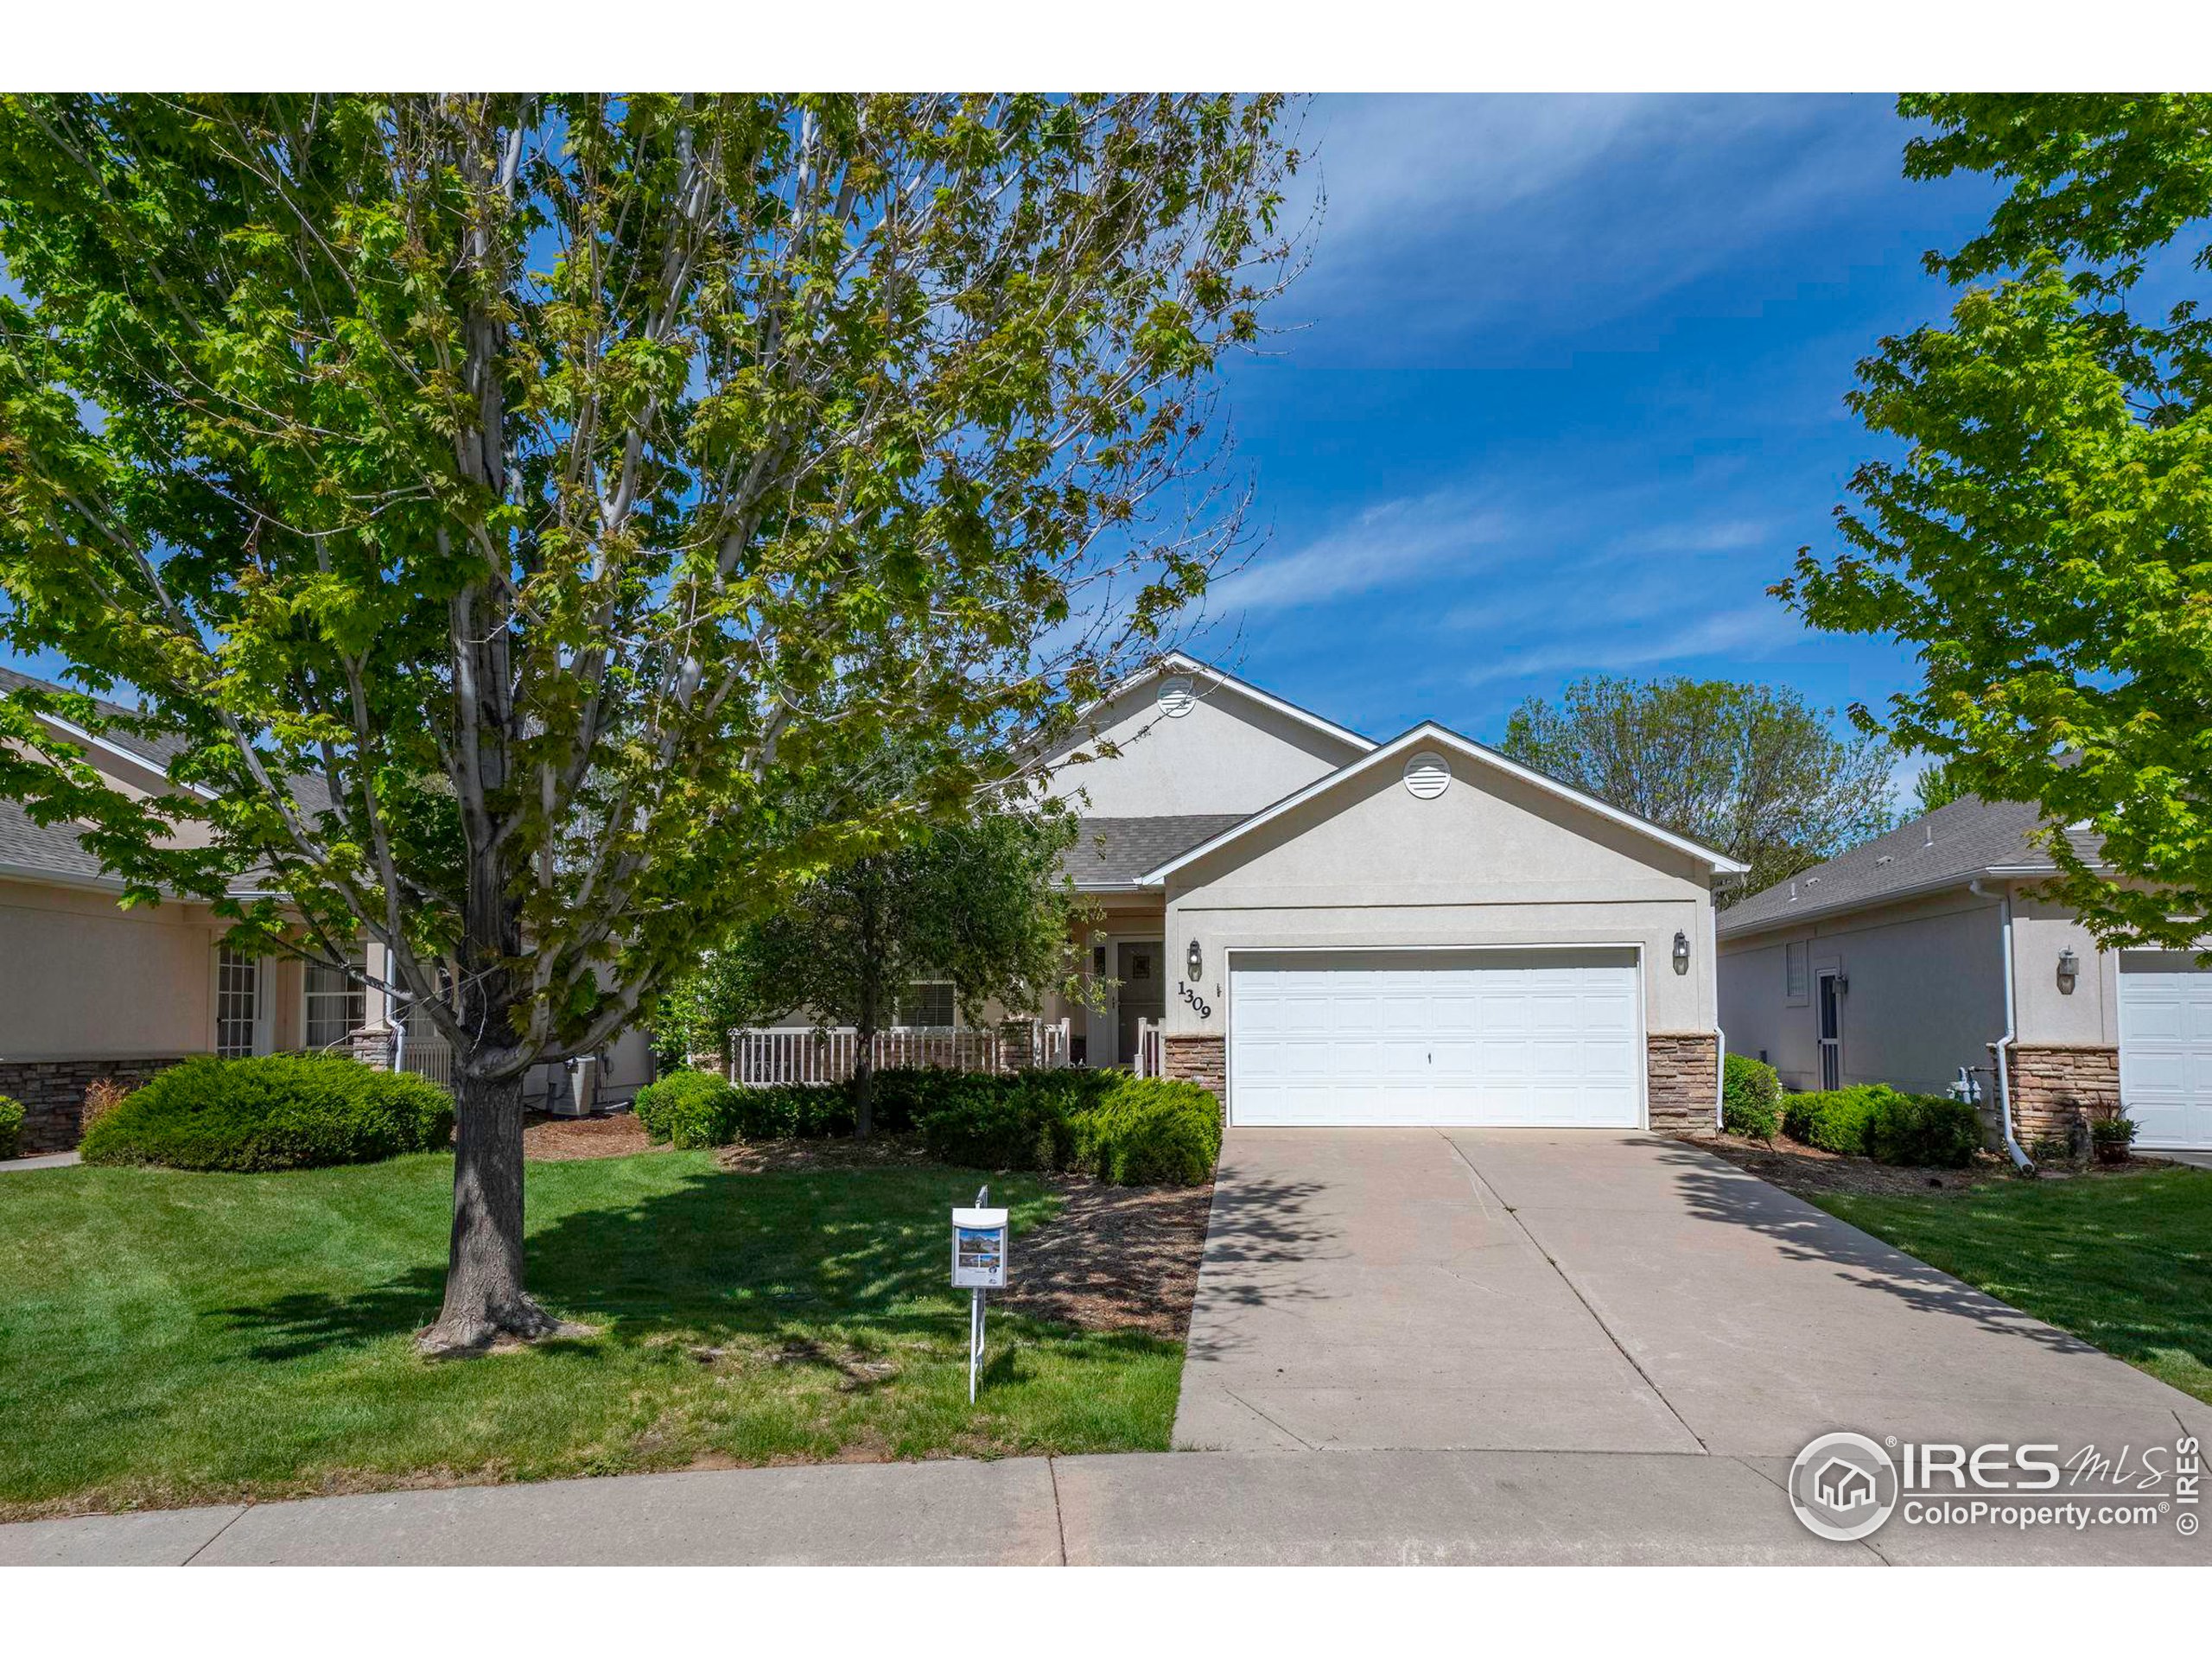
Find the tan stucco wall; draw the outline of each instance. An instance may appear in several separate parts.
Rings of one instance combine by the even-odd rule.
[[[1189,939],[1198,938],[1206,961],[1201,994],[1212,1013],[1203,1017],[1169,988],[1166,1030],[1180,1036],[1225,1032],[1228,950],[1287,947],[1365,948],[1509,944],[1637,944],[1643,950],[1646,1029],[1655,1032],[1711,1031],[1716,1014],[1710,892],[1703,864],[1637,833],[1462,756],[1452,756],[1453,782],[1440,798],[1422,802],[1404,790],[1398,766],[1384,766],[1333,791],[1168,879],[1167,940],[1170,970],[1180,976]],[[1671,942],[1679,930],[1691,940],[1689,971],[1675,973]]]
[[[1815,980],[1823,969],[1840,969],[1848,983],[1842,1002],[1842,1073],[1845,1083],[1882,1082],[1916,1091],[1940,1092],[1954,1083],[1959,1066],[1986,1066],[1986,1045],[2004,1031],[2000,917],[1996,899],[1960,892],[1919,899],[1851,915],[1821,918],[1722,944],[1719,971],[1721,1025],[1730,1052],[1766,1056],[1793,1090],[1819,1086]],[[1791,941],[1808,944],[1807,997],[1796,1006],[1787,1001],[1784,945]]]
[[[1098,737],[1121,746],[1119,755],[1057,766],[1047,787],[1052,795],[1072,800],[1084,816],[1109,817],[1252,812],[1282,798],[1347,762],[1363,751],[1224,686],[1210,686],[1199,677],[1198,700],[1184,716],[1167,718],[1157,705],[1157,680],[1133,689],[1096,718]],[[1090,737],[1065,747],[1056,760],[1094,747]]]
[[[2021,897],[2015,887],[2013,903],[2013,949],[2016,1009],[2019,1041],[2024,1045],[2118,1046],[2118,955],[2100,951],[2091,934],[2063,909],[2042,900]],[[2071,993],[2063,990],[2057,971],[2061,952],[2070,947],[2079,962],[2079,969]]]
[[[111,893],[15,880],[0,880],[0,1057],[11,1060],[154,1056],[207,1052],[213,1046],[213,955],[219,929],[203,907],[172,903],[123,912]]]

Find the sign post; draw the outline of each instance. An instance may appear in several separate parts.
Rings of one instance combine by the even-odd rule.
[[[978,1191],[974,1207],[952,1209],[952,1287],[972,1289],[969,1365],[969,1399],[972,1405],[976,1397],[985,1340],[985,1293],[988,1288],[1003,1288],[1007,1283],[1007,1210],[989,1207],[988,1185]]]

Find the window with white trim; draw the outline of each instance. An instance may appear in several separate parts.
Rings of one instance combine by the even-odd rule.
[[[949,1028],[957,1025],[957,1000],[954,984],[949,981],[918,981],[909,982],[902,989],[899,999],[897,1023],[908,1027]]]
[[[255,1052],[262,999],[262,965],[259,960],[226,945],[219,948],[217,965],[216,1052],[226,1058],[248,1058]]]
[[[342,1046],[353,1033],[365,1022],[365,958],[357,957],[347,968],[311,962],[305,965],[303,1046],[311,1052]]]
[[[1790,1005],[1804,1005],[1809,1001],[1809,945],[1807,941],[1785,944],[1785,1001]]]

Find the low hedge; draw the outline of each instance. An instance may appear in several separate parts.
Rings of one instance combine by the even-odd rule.
[[[441,1149],[451,1144],[454,1101],[443,1090],[419,1076],[378,1071],[346,1057],[325,1054],[280,1054],[231,1060],[200,1056],[163,1071],[87,1129],[79,1149],[86,1163],[151,1165],[195,1171],[267,1171],[372,1162],[403,1154]]]
[[[1750,1138],[1771,1140],[1779,1125],[1780,1080],[1775,1067],[1747,1055],[1727,1054],[1724,1063],[1722,1123],[1726,1132]]]
[[[1197,1184],[1210,1177],[1220,1148],[1220,1112],[1214,1096],[1196,1084],[1079,1068],[999,1074],[969,1073],[938,1068],[896,1068],[875,1073],[871,1084],[874,1128],[886,1133],[918,1132],[931,1156],[946,1162],[993,1170],[1081,1171],[1116,1184]],[[639,1090],[633,1108],[651,1139],[684,1147],[719,1146],[740,1140],[815,1139],[852,1135],[855,1119],[849,1085],[791,1084],[739,1089],[711,1073],[678,1071]]]
[[[1843,1089],[1788,1096],[1783,1101],[1783,1129],[1792,1139],[1830,1152],[1866,1156],[1886,1164],[1915,1166],[1962,1167],[1972,1160],[1983,1139],[1980,1116],[1972,1105],[1946,1096],[1907,1094],[1882,1084],[1860,1084]]]
[[[0,1160],[12,1159],[19,1154],[22,1131],[25,1118],[25,1109],[21,1103],[10,1096],[0,1096]]]

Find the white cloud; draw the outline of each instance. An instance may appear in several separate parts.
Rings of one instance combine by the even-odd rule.
[[[1738,652],[1758,658],[1800,634],[1798,624],[1776,603],[1765,602],[1694,618],[1673,620],[1671,626],[1627,624],[1604,632],[1536,645],[1491,659],[1469,671],[1462,681],[1471,687],[1504,679],[1563,672],[1614,672],[1703,656]]]
[[[1772,530],[1767,521],[1753,519],[1728,519],[1712,522],[1669,524],[1631,535],[1615,543],[1617,550],[1632,552],[1717,552],[1734,550],[1756,545],[1767,539]]]
[[[1205,607],[1212,615],[1280,610],[1405,584],[1446,567],[1464,575],[1480,563],[1483,553],[1508,539],[1513,521],[1465,492],[1440,491],[1426,496],[1391,500],[1367,509],[1344,526],[1286,554],[1264,553],[1208,591]]]

